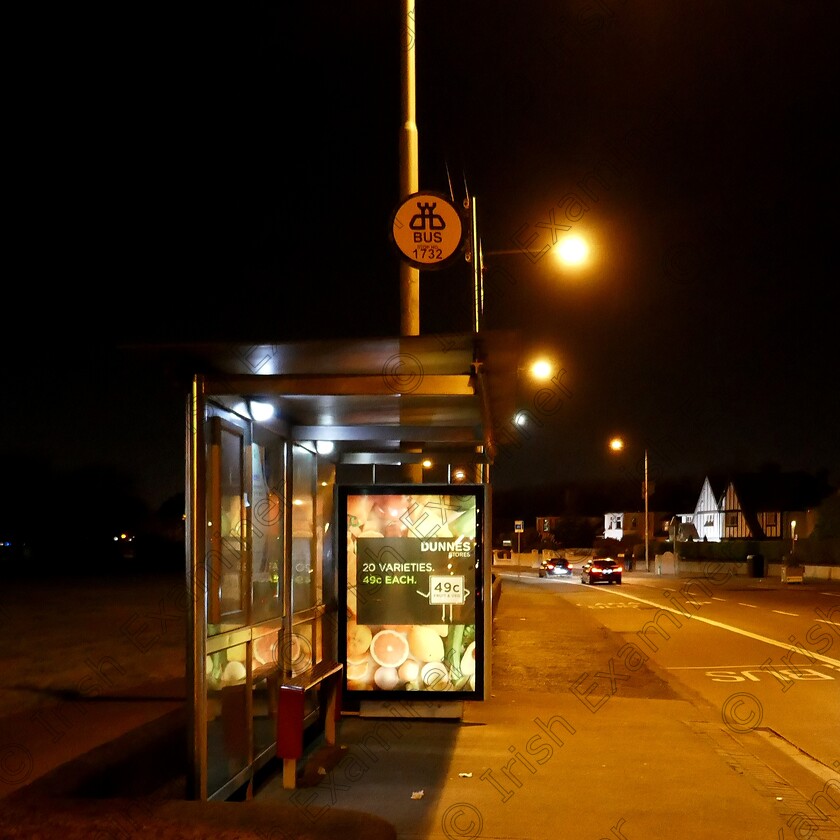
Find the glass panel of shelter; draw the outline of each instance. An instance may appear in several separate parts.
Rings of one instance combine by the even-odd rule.
[[[299,673],[319,661],[334,647],[336,582],[332,527],[335,465],[306,446],[294,445],[216,404],[208,415],[206,459],[207,549],[205,571],[207,658],[205,678],[206,796],[226,796],[273,754],[276,735],[277,694],[283,674]],[[290,562],[284,562],[287,457],[290,461],[292,502]],[[286,585],[292,612],[286,635],[281,630]],[[318,701],[313,691],[309,704]]]
[[[255,429],[255,441],[252,445],[251,527],[252,585],[252,607],[251,624],[283,616],[283,556],[284,534],[283,523],[284,477],[283,473],[285,441],[273,436],[260,441]]]
[[[208,541],[209,549],[205,566],[206,579],[208,635],[229,631],[245,624],[247,616],[246,598],[249,591],[248,574],[248,512],[246,506],[246,486],[250,465],[245,463],[244,429],[219,417],[213,417],[210,422],[208,470]]]

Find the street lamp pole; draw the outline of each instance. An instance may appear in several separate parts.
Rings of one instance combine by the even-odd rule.
[[[577,267],[582,266],[588,262],[589,254],[589,245],[583,237],[576,235],[570,235],[562,238],[558,241],[554,241],[551,246],[546,245],[540,250],[532,250],[526,247],[511,249],[503,249],[484,252],[484,256],[525,255],[533,263],[540,262],[548,253],[553,253],[559,262],[568,267]]]
[[[649,531],[649,493],[648,470],[648,451],[645,447],[644,454],[644,474],[643,485],[644,507],[645,568],[646,571],[650,571],[649,552],[649,544],[650,540]],[[609,443],[609,447],[614,451],[620,451],[624,449],[624,440],[620,437],[613,437]]]
[[[416,44],[415,9],[414,0],[403,0],[402,62],[401,67],[401,97],[403,124],[400,134],[400,196],[405,197],[419,191],[419,147],[416,117],[416,64],[415,60]],[[400,321],[402,336],[416,336],[420,333],[419,316],[420,312],[419,295],[420,274],[417,268],[401,259],[400,264],[400,298],[401,302]]]
[[[645,537],[645,565],[646,571],[649,571],[649,501],[648,478],[648,451],[645,447],[644,458],[644,495]]]

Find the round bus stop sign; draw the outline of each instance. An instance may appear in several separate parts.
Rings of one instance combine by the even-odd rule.
[[[449,264],[459,251],[464,235],[464,227],[459,209],[442,194],[421,191],[410,195],[404,199],[395,212],[392,227],[393,240],[403,258],[416,268],[425,269],[441,268]]]

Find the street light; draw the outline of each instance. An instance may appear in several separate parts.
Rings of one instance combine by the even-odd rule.
[[[539,237],[535,234],[519,248],[484,250],[478,233],[474,199],[471,199],[473,222],[473,247],[466,260],[473,262],[473,277],[474,281],[473,298],[473,326],[475,331],[479,333],[484,310],[484,276],[487,269],[484,257],[505,256],[526,256],[533,265],[550,253],[560,265],[571,269],[582,269],[589,261],[589,245],[586,239],[576,234],[557,238],[556,231],[552,231],[552,245],[547,244],[539,250],[533,250],[529,247]]]
[[[586,241],[582,237],[575,235],[570,235],[560,240],[555,247],[555,252],[559,260],[564,264],[570,266],[581,265],[587,260],[589,252],[589,247]]]
[[[645,570],[649,572],[649,497],[648,474],[648,451],[645,447],[644,454],[644,480],[643,485],[644,507],[644,525],[645,547]],[[622,451],[624,448],[624,442],[622,438],[618,437],[614,437],[609,444],[610,448],[614,451]]]
[[[553,366],[550,361],[540,358],[531,364],[529,369],[532,376],[538,380],[544,380],[549,378],[553,371]]]
[[[791,559],[792,561],[795,551],[795,547],[796,537],[795,533],[796,525],[796,520],[791,520],[791,542],[792,540],[791,549]]]
[[[497,256],[514,255],[527,256],[532,263],[540,262],[548,254],[553,255],[559,263],[569,267],[581,266],[588,262],[590,248],[586,239],[578,235],[568,235],[554,242],[551,246],[546,245],[540,250],[533,250],[523,246],[521,248],[481,251],[481,258],[489,256]]]

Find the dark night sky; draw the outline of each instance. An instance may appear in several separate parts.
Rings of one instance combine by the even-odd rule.
[[[533,349],[549,350],[564,368],[570,398],[495,474],[500,485],[616,479],[622,470],[605,445],[613,432],[625,434],[637,459],[647,446],[657,475],[703,475],[775,462],[784,470],[827,470],[839,482],[836,259],[838,8],[835,2],[697,2],[634,4],[613,0],[511,3],[418,1],[416,17],[420,188],[476,197],[488,272],[485,327],[520,330],[524,360]],[[397,335],[400,322],[398,263],[386,233],[399,197],[400,3],[203,6],[192,18],[170,8],[51,13],[51,22],[19,21],[21,55],[10,127],[13,220],[5,286],[3,452],[37,454],[60,464],[114,463],[136,478],[141,492],[156,504],[183,485],[182,400],[177,384],[112,352],[115,345],[160,341],[263,340]],[[421,274],[421,333],[470,330],[469,268]],[[538,232],[547,245],[551,215],[590,238],[595,258],[577,273],[493,250],[514,250],[516,231]],[[47,419],[30,417],[31,400],[44,394],[42,376],[55,390]],[[569,196],[586,197],[587,207],[573,222],[563,216]],[[533,392],[522,382],[523,407]]]

